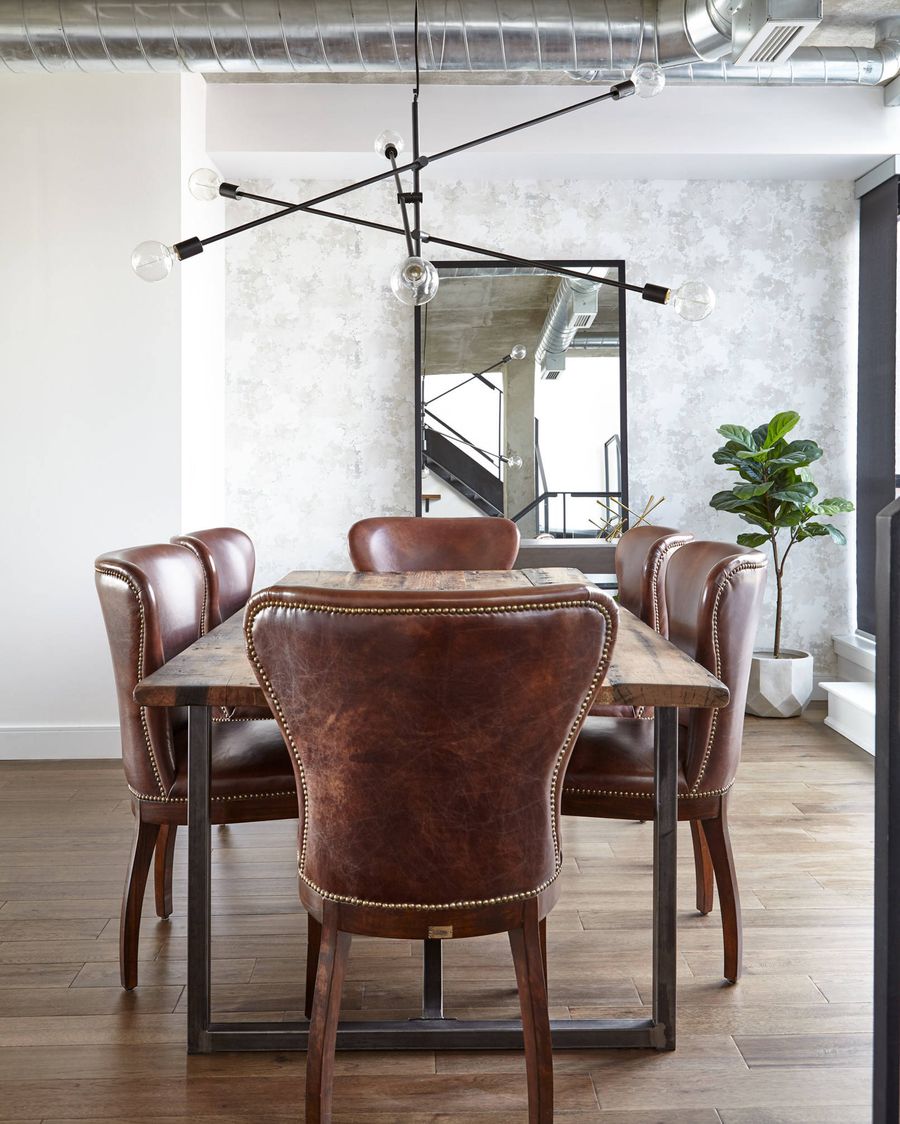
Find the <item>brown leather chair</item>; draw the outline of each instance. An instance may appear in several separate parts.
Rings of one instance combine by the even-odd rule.
[[[251,594],[255,568],[255,551],[252,540],[246,533],[236,528],[221,527],[187,533],[173,537],[170,541],[188,548],[196,555],[202,564],[205,577],[205,590],[203,632],[208,632],[245,606]]]
[[[356,571],[389,572],[436,570],[505,570],[513,568],[519,549],[520,535],[514,521],[498,517],[444,518],[400,517],[378,517],[361,520],[352,526],[348,535],[349,552]]]
[[[714,872],[723,923],[725,978],[734,983],[741,971],[741,928],[739,894],[727,822],[727,800],[740,761],[745,704],[751,659],[765,586],[766,558],[762,553],[727,543],[694,541],[683,546],[670,560],[666,580],[666,599],[669,616],[669,638],[728,686],[731,700],[724,708],[681,711],[678,791],[679,819],[691,821],[697,867],[697,906],[702,914],[712,909],[712,881]],[[564,783],[563,814],[604,818],[653,819],[653,724],[637,719],[590,718],[579,736]]]
[[[246,533],[236,528],[221,527],[187,533],[173,537],[170,541],[191,550],[202,563],[204,574],[204,611],[201,633],[205,634],[244,608],[251,594],[256,562],[254,544]],[[269,720],[273,717],[267,708],[243,706],[217,708],[212,719],[216,723],[227,722]]]
[[[509,932],[522,1009],[531,1122],[552,1121],[552,1059],[540,925],[558,897],[561,862],[558,816],[559,787],[575,735],[607,668],[616,628],[616,605],[600,591],[581,586],[553,586],[524,592],[358,591],[275,587],[253,596],[245,620],[249,657],[291,749],[304,817],[299,843],[299,895],[320,941],[307,1066],[306,1122],[330,1121],[331,1080],[341,989],[352,934],[419,940]]]
[[[666,568],[675,551],[694,538],[691,534],[664,527],[643,524],[624,533],[616,544],[615,557],[618,602],[663,636],[668,636],[668,620],[664,593]],[[652,718],[652,708],[597,704],[591,711],[592,716]]]
[[[120,923],[120,971],[122,986],[130,991],[137,985],[139,933],[143,898],[150,865],[155,851],[155,897],[158,917],[166,918],[172,913],[172,866],[177,826],[186,824],[187,770],[186,710],[138,706],[132,695],[137,683],[199,638],[204,604],[203,566],[191,552],[180,545],[160,544],[106,553],[95,561],[95,578],[110,645],[117,691],[123,762],[136,820],[134,842],[127,874]],[[212,745],[212,822],[227,823],[298,817],[298,804],[290,759],[276,722],[215,724]]]

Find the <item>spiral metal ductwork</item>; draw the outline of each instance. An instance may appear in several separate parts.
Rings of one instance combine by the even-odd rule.
[[[0,0],[0,67],[15,72],[103,71],[226,74],[409,74],[416,55],[412,0],[79,0]],[[737,68],[722,60],[731,51],[730,0],[660,0],[636,5],[628,0],[502,0],[419,0],[419,55],[423,72],[592,72],[597,82],[622,80],[641,61],[659,61],[675,83],[826,84],[878,84],[895,77],[900,69],[900,30],[896,29],[873,49],[799,48],[789,62],[773,68]]]

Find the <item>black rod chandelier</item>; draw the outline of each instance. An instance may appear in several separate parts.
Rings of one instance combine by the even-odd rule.
[[[685,320],[698,321],[707,317],[715,308],[715,294],[702,281],[687,281],[675,290],[652,282],[641,285],[566,269],[549,263],[441,237],[421,229],[421,172],[429,165],[478,146],[602,102],[619,101],[635,93],[644,98],[654,97],[665,85],[664,72],[656,63],[639,63],[629,79],[614,84],[605,92],[427,156],[420,151],[418,109],[420,88],[418,50],[418,14],[416,10],[415,84],[411,106],[412,158],[408,163],[397,164],[405,143],[399,135],[388,130],[376,137],[375,151],[389,162],[388,170],[301,202],[291,202],[254,194],[226,181],[211,169],[199,169],[190,175],[188,185],[194,198],[211,202],[218,197],[262,203],[277,208],[272,212],[204,238],[193,236],[169,246],[157,241],[142,242],[134,251],[131,260],[136,275],[149,282],[167,278],[176,262],[182,262],[203,252],[207,246],[287,216],[304,213],[398,235],[405,239],[407,255],[392,271],[390,282],[393,293],[402,303],[413,306],[426,304],[436,295],[440,280],[435,266],[422,255],[422,244],[434,244],[567,277],[582,279],[639,294],[644,300],[673,307]],[[320,205],[389,179],[395,184],[402,225],[394,226],[324,209]],[[401,176],[411,172],[411,191],[405,191]]]

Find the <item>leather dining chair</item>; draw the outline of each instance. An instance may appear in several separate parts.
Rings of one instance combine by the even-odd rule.
[[[559,788],[575,736],[607,669],[616,631],[616,606],[604,593],[585,586],[552,586],[524,591],[368,591],[274,586],[253,596],[244,625],[250,661],[290,747],[303,814],[298,846],[300,899],[321,933],[307,1059],[306,1124],[329,1121],[336,1031],[351,934],[413,940],[450,939],[508,932],[518,983],[524,1035],[530,1123],[553,1120],[551,1042],[541,935],[542,923],[558,897],[561,860],[558,812]]]
[[[186,547],[195,554],[203,566],[205,584],[203,633],[210,631],[245,606],[251,594],[256,562],[254,545],[249,536],[238,528],[220,527],[187,533],[173,537],[170,542]]]
[[[734,983],[741,972],[741,925],[739,892],[727,820],[728,797],[739,765],[750,664],[765,585],[767,563],[764,554],[728,543],[693,541],[681,547],[669,561],[665,592],[669,618],[669,639],[728,686],[731,698],[724,708],[680,711],[678,819],[691,822],[697,868],[697,907],[704,915],[712,910],[714,874],[722,917],[725,978]],[[636,719],[589,718],[579,735],[564,783],[562,807],[565,815],[644,820],[654,818],[654,736],[652,723]]]
[[[507,570],[513,568],[518,553],[520,537],[516,523],[503,517],[483,517],[463,518],[377,517],[360,520],[349,529],[348,542],[352,563],[357,571],[392,572],[434,570]]]
[[[221,527],[185,533],[171,538],[172,543],[186,547],[201,561],[204,573],[204,609],[201,633],[205,634],[244,608],[251,594],[256,562],[255,549],[252,541],[246,533],[236,528]],[[267,708],[249,706],[216,708],[213,723],[244,721],[270,720],[273,716]]]
[[[668,619],[665,600],[665,576],[668,562],[677,550],[694,537],[690,534],[665,527],[642,524],[622,534],[616,545],[615,558],[618,602],[663,636],[668,636]],[[652,710],[621,705],[597,705],[591,711],[592,715],[608,717],[652,717]]]
[[[126,549],[101,555],[95,562],[95,578],[111,652],[119,711],[123,764],[135,819],[134,841],[127,873],[120,920],[120,974],[122,986],[129,991],[137,986],[139,937],[144,889],[155,852],[155,898],[158,917],[166,918],[172,913],[172,868],[176,829],[187,821],[187,720],[184,708],[139,707],[132,696],[137,683],[200,638],[204,603],[204,575],[197,557],[181,545],[161,544]],[[212,822],[220,824],[298,817],[298,803],[290,759],[277,723],[271,721],[214,725],[212,743]]]

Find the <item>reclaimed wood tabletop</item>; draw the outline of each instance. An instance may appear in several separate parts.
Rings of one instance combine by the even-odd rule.
[[[617,638],[607,676],[595,700],[601,704],[711,708],[727,705],[729,690],[707,670],[628,611],[619,606]],[[134,696],[138,704],[150,706],[265,706],[265,700],[246,655],[242,610],[137,684]],[[399,573],[364,573],[333,571],[292,571],[275,585],[312,588],[399,591],[424,591],[521,590],[525,588],[589,583],[579,570],[555,567],[504,571],[426,571]]]

